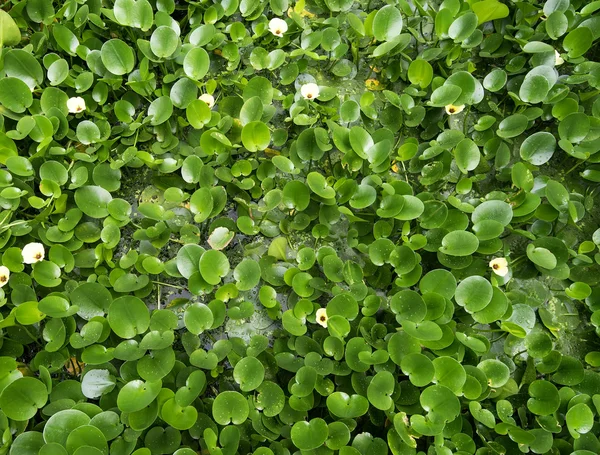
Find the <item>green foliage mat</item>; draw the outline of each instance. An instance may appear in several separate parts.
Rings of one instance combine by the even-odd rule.
[[[591,455],[600,453],[600,212],[596,205],[600,175],[600,1],[576,0],[359,0],[114,0],[17,0],[2,2],[0,26],[0,455],[296,455],[484,455],[515,454]]]

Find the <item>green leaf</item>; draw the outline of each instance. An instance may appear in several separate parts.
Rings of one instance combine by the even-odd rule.
[[[525,139],[521,145],[520,150],[520,154],[521,158],[535,165],[542,165],[548,162],[552,157],[556,148],[556,140],[553,134],[546,132],[536,132]]]
[[[259,97],[263,104],[264,105],[270,105],[272,101],[273,97],[273,88],[271,82],[267,79],[261,76],[251,78],[243,90],[243,99],[246,100],[256,96]]]
[[[170,91],[169,96],[174,106],[181,109],[185,109],[188,105],[197,100],[198,94],[198,88],[194,82],[187,78],[181,78],[172,86]]]
[[[77,139],[83,144],[87,145],[98,142],[101,138],[101,133],[99,127],[94,123],[88,120],[84,120],[78,124],[76,129]]]
[[[368,207],[372,205],[375,201],[377,197],[377,193],[375,189],[371,186],[366,184],[362,184],[358,186],[356,191],[349,201],[351,207],[357,209],[363,209]]]
[[[162,383],[161,381],[150,382],[150,381],[147,382],[137,379],[126,383],[120,390],[117,397],[117,407],[123,412],[128,412],[130,413],[142,410],[153,402],[161,391]]]
[[[412,353],[403,357],[400,365],[403,373],[409,376],[410,381],[414,386],[422,387],[430,384],[434,377],[435,373],[435,369],[430,359],[426,356],[420,353]]]
[[[403,22],[401,13],[395,6],[387,5],[377,11],[373,20],[373,36],[379,41],[393,41],[401,34]]]
[[[172,55],[180,44],[179,37],[176,31],[169,26],[161,25],[155,29],[150,38],[150,48],[155,55],[160,58],[166,58]]]
[[[133,70],[135,62],[134,53],[130,46],[120,39],[112,39],[107,41],[102,45],[101,52],[101,60],[107,70],[116,75],[124,75],[129,73]]]
[[[9,384],[2,392],[0,396],[0,406],[8,418],[17,421],[26,421],[35,416],[40,408],[44,406],[48,399],[48,392],[46,386],[40,381],[32,377],[22,377]]]
[[[249,408],[248,403],[244,397],[239,392],[231,391],[225,391],[218,394],[214,401],[212,408],[213,417],[216,423],[220,425],[228,425],[230,422],[235,425],[240,425],[244,423],[248,417],[249,413]]]
[[[77,48],[80,44],[79,40],[73,32],[67,27],[61,24],[53,25],[52,32],[54,37],[59,47],[72,56],[76,55]]]
[[[150,317],[148,309],[142,300],[136,297],[130,296],[123,296],[114,300],[110,305],[107,318],[111,328],[119,337],[127,339],[133,338],[137,335],[142,334],[148,329],[150,321]]]
[[[328,396],[326,401],[327,407],[331,413],[340,418],[356,418],[362,416],[368,411],[369,403],[367,399],[360,395],[355,394],[351,395],[337,391]]]
[[[190,208],[192,212],[195,216],[194,220],[198,223],[203,221],[209,217],[213,210],[214,206],[214,199],[210,190],[211,189],[204,187],[206,188],[201,188],[193,193],[190,199]]]
[[[88,425],[90,421],[90,417],[82,411],[73,409],[68,409],[59,411],[50,417],[44,426],[43,433],[43,437],[47,444],[57,443],[63,446],[65,445],[70,433],[77,428],[84,425]]]
[[[314,193],[323,198],[327,199],[331,199],[335,197],[335,190],[328,185],[324,176],[317,172],[310,172],[307,177],[307,183],[310,188]]]
[[[463,90],[459,86],[448,84],[450,85],[444,85],[439,87],[434,90],[431,96],[431,103],[433,106],[440,107],[455,103],[461,94]]]
[[[259,97],[255,96],[247,100],[243,105],[240,112],[240,120],[243,126],[249,123],[255,121],[259,121],[263,114],[263,106],[262,102]],[[300,137],[306,131],[312,131],[310,130],[306,130],[301,133]]]
[[[25,431],[17,436],[13,442],[10,451],[15,455],[31,455],[41,453],[41,450],[45,443],[42,433],[35,431]],[[63,452],[67,451],[63,448]]]
[[[269,129],[263,122],[258,121],[254,121],[245,125],[242,130],[241,137],[243,145],[247,150],[252,152],[261,151],[267,148],[271,141],[271,137]]]
[[[199,263],[199,269],[202,276],[207,283],[214,285],[218,284],[221,280],[224,277],[229,273],[230,269],[229,261],[223,253],[217,250],[207,250],[201,257]]]
[[[529,386],[529,395],[530,397],[527,402],[527,406],[530,411],[537,415],[550,415],[557,411],[560,405],[560,398],[558,390],[552,382],[545,380],[534,380]]]
[[[527,129],[528,121],[527,117],[522,114],[514,114],[507,117],[500,122],[497,132],[498,136],[505,138],[510,138],[518,136],[524,132]]]
[[[260,281],[261,273],[260,267],[258,263],[252,259],[244,259],[234,268],[234,277],[236,281],[236,287],[242,291],[247,291],[252,289],[258,285]]]
[[[469,276],[462,281],[457,287],[455,296],[456,302],[470,313],[480,311],[488,305],[492,299],[493,294],[493,290],[492,286],[488,280],[482,277],[476,276]]]
[[[427,307],[423,299],[417,292],[410,290],[402,290],[394,295],[390,301],[390,307],[400,322],[405,321],[411,321],[417,323],[421,322],[425,317],[427,313]]]
[[[471,35],[476,29],[479,23],[479,19],[477,15],[472,12],[467,12],[454,20],[450,26],[448,34],[456,43],[460,43],[464,41],[471,36]]]
[[[587,404],[583,403],[577,403],[570,408],[566,414],[565,418],[569,431],[574,438],[578,439],[580,434],[584,434],[590,432],[594,424],[594,414]]]
[[[530,41],[523,46],[523,51],[529,53],[543,53],[554,52],[554,48],[550,44],[539,41]]]
[[[457,167],[464,173],[474,170],[479,164],[481,157],[478,146],[471,139],[464,139],[459,142],[454,151]]]
[[[560,183],[554,180],[549,180],[546,184],[545,193],[546,197],[552,206],[559,211],[563,211],[567,209],[570,199],[570,195],[567,189]]]
[[[546,97],[551,87],[547,78],[541,75],[528,75],[523,82],[519,90],[519,96],[521,100],[527,103],[536,104],[542,102]]]
[[[17,78],[11,77],[5,77],[0,80],[0,104],[1,104],[8,109],[16,113],[22,113],[33,104],[33,99],[32,92],[25,82]]]
[[[147,0],[116,0],[113,7],[114,15],[117,22],[124,26],[139,28],[145,31],[149,30],[152,26],[153,22],[153,12],[152,7]]]
[[[80,210],[85,214],[93,218],[103,218],[109,215],[107,206],[112,200],[111,194],[103,188],[98,186],[84,186],[75,190],[75,201]]]
[[[497,92],[503,88],[507,81],[507,73],[502,69],[495,69],[488,73],[485,77],[483,81],[483,86],[488,90],[492,92]]]
[[[355,121],[359,118],[360,114],[360,106],[356,101],[352,100],[346,100],[340,107],[340,115],[343,121],[347,122],[351,122]]]
[[[210,64],[210,60],[207,52],[202,48],[198,47],[190,50],[186,55],[183,62],[183,68],[186,75],[193,80],[198,80],[204,78],[208,71]]]
[[[513,217],[513,211],[511,206],[507,202],[496,200],[491,200],[483,202],[476,207],[472,214],[471,219],[474,224],[477,224],[483,221],[487,221],[492,220],[497,222],[504,226],[508,225],[511,221]]]
[[[233,373],[234,380],[239,384],[240,388],[243,392],[248,392],[254,390],[260,386],[265,376],[265,370],[261,362],[254,357],[246,357],[242,359],[235,365]]]
[[[329,429],[327,424],[322,418],[315,418],[309,421],[301,421],[297,422],[292,426],[291,433],[292,443],[301,450],[313,450],[323,445],[329,434]]]
[[[212,312],[209,307],[201,303],[194,303],[187,307],[184,314],[184,323],[189,332],[195,335],[198,335],[211,328],[214,321],[214,317]]]
[[[526,252],[527,252],[527,257],[534,263],[539,266],[550,270],[555,268],[557,264],[557,260],[553,253],[547,249],[540,247],[536,247],[532,244],[528,244]]]
[[[32,90],[43,82],[44,76],[41,65],[33,55],[21,49],[11,49],[4,57],[4,70],[7,76],[17,78],[26,83],[31,90]]]
[[[590,48],[594,39],[594,36],[589,28],[585,27],[577,27],[569,32],[563,41],[563,47],[568,54],[569,58],[577,58],[585,54]]]
[[[454,393],[448,388],[442,385],[433,385],[424,389],[420,396],[420,402],[423,409],[429,413],[432,419],[431,420],[444,422],[452,421],[460,412],[460,402]]]
[[[491,387],[501,387],[505,385],[510,378],[510,370],[506,364],[496,359],[485,359],[476,366],[485,373],[488,379],[488,385]]]
[[[479,239],[473,234],[466,231],[454,231],[445,235],[442,241],[442,246],[440,247],[440,251],[451,256],[469,256],[478,250],[479,244]]]
[[[418,85],[422,88],[428,87],[432,80],[433,76],[433,69],[430,63],[425,60],[421,59],[413,60],[409,66],[408,73],[408,78],[412,84]]]
[[[61,285],[61,271],[59,267],[54,263],[50,261],[41,261],[33,264],[33,276],[36,281],[41,285],[45,287],[55,287]]]
[[[194,406],[187,406],[183,407],[176,403],[175,398],[169,398],[163,405],[161,409],[161,415],[165,422],[178,430],[187,430],[194,426],[198,417],[198,412]]]
[[[553,11],[547,18],[546,23],[545,21],[546,31],[551,39],[556,40],[567,32],[569,23],[567,18],[565,14],[561,11]]]
[[[473,415],[474,419],[480,422],[489,428],[494,428],[496,423],[495,417],[493,413],[487,409],[483,409],[480,403],[472,400],[469,404],[469,412]]]
[[[367,389],[367,396],[371,404],[376,408],[383,411],[388,410],[393,406],[394,402],[391,396],[394,391],[396,382],[394,377],[390,372],[384,371],[380,371],[372,378]]]
[[[154,126],[162,124],[171,118],[173,111],[173,104],[169,96],[161,96],[153,101],[148,108],[148,114],[151,118],[151,124]]]
[[[558,130],[560,138],[573,143],[578,143],[584,140],[589,132],[590,128],[590,121],[587,115],[581,112],[573,112],[568,115],[559,123]]]

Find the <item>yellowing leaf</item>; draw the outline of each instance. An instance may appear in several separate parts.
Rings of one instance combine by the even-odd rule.
[[[501,3],[497,0],[485,0],[474,3],[471,7],[473,11],[477,16],[479,25],[486,22],[507,17],[509,14],[509,9],[505,4]]]
[[[270,148],[266,148],[264,151],[267,156],[277,156],[281,154],[280,151]]]
[[[21,40],[21,34],[20,30],[14,20],[6,11],[0,10],[0,47],[7,46],[11,46],[19,44]]]
[[[82,371],[85,366],[85,364],[77,360],[77,358],[73,356],[68,360],[66,361],[65,366],[66,369],[68,373],[72,376],[80,376]]]
[[[376,79],[367,79],[365,82],[365,86],[368,90],[373,91],[383,90],[384,89],[381,85],[379,81]]]
[[[286,237],[276,237],[271,243],[268,250],[268,255],[272,256],[279,260],[286,260],[287,256],[287,251],[288,243]]]
[[[294,11],[299,14],[304,10],[305,6],[305,0],[298,0],[295,5],[294,7]]]
[[[305,9],[298,11],[296,8],[292,9],[291,6],[288,10],[288,17],[292,18],[293,20],[294,16],[299,17],[297,16],[304,17],[313,18],[317,15],[315,14],[310,12]]]

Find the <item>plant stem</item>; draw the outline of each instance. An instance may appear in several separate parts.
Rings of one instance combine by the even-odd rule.
[[[565,175],[568,175],[578,167],[585,162],[584,160],[582,161],[580,161],[577,163],[566,172]]]
[[[24,326],[23,325],[19,325],[20,328],[35,342],[38,346],[42,346],[43,345],[39,342],[38,337],[36,337],[30,333],[28,329]]]
[[[518,356],[522,354],[527,353],[527,349],[520,351],[513,355],[512,358],[513,360],[517,358]]]
[[[186,290],[186,288],[181,286],[175,285],[153,280],[152,282],[155,284],[169,287],[184,290]]]

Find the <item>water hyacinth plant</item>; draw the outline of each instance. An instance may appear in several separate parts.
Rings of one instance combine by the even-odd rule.
[[[387,2],[359,0],[15,0],[2,3],[0,20],[0,455],[298,455],[480,455],[517,454],[590,455],[600,453],[600,214],[597,198],[600,181],[600,2],[584,0],[396,0]]]

